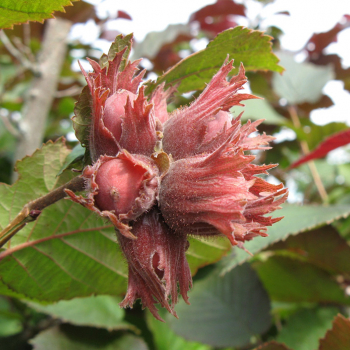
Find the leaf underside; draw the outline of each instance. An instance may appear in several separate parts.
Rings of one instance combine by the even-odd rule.
[[[268,228],[268,237],[257,237],[253,240],[245,243],[245,248],[254,255],[274,243],[285,239],[291,235],[296,235],[299,233],[310,230],[316,227],[328,224],[339,218],[350,216],[350,208],[345,205],[328,206],[306,205],[301,206],[289,204],[284,204],[283,209],[274,214],[274,216],[284,216],[283,220],[276,223],[271,227]],[[235,249],[228,257],[223,259],[221,263],[223,267],[222,273],[226,273],[236,266],[248,260],[250,257],[247,253],[239,249]]]
[[[217,347],[234,346],[240,347],[249,344],[252,336],[263,333],[269,328],[271,320],[269,298],[254,270],[247,264],[243,264],[221,278],[215,269],[208,277],[196,282],[190,295],[190,306],[181,301],[177,307],[178,320],[167,316],[166,320],[175,333],[191,341],[197,341]]]

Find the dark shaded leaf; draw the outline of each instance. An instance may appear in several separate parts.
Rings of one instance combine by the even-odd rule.
[[[100,21],[96,14],[94,6],[84,1],[79,1],[74,4],[74,6],[70,6],[65,8],[65,12],[61,12],[55,13],[55,17],[57,17],[64,18],[74,23],[84,23],[88,21],[90,19],[94,19],[96,23]]]
[[[280,343],[278,343],[274,341],[270,341],[270,342],[262,344],[262,345],[254,349],[255,350],[292,350],[285,345]]]
[[[191,305],[189,306],[181,301],[176,309],[180,320],[167,318],[171,328],[178,334],[189,340],[197,341],[217,347],[232,346],[243,346],[249,344],[251,337],[264,332],[269,328],[271,320],[269,312],[270,308],[270,303],[267,295],[255,273],[247,263],[234,269],[223,277],[219,276],[216,270],[207,277],[195,283],[193,290],[190,296]]]
[[[190,22],[198,22],[201,30],[208,31],[217,34],[229,28],[237,26],[236,22],[230,19],[230,16],[235,15],[245,16],[245,12],[246,8],[243,4],[238,4],[231,0],[217,0],[215,4],[208,5],[193,13],[190,18]]]
[[[130,20],[132,20],[132,18],[129,14],[124,11],[120,10],[118,10],[117,14],[117,18],[116,16],[117,20],[119,18]]]
[[[337,41],[337,34],[344,29],[350,26],[350,15],[344,15],[343,17],[344,21],[335,25],[332,29],[326,32],[320,33],[316,33],[311,37],[306,45],[306,49],[310,55],[323,53],[321,52],[330,44]]]
[[[245,6],[241,4],[238,4],[233,1],[229,0],[217,0],[215,4],[208,5],[195,12],[191,15],[190,22],[197,21],[201,22],[205,20],[208,16],[212,16],[229,15],[227,14],[245,16]]]
[[[101,33],[100,36],[101,39],[104,39],[108,41],[112,41],[116,38],[115,37],[119,35],[121,33],[117,30],[111,29],[106,29],[104,28]]]
[[[281,12],[276,12],[276,15],[281,15],[290,16],[290,12],[288,11],[279,11]]]
[[[350,322],[349,318],[346,318],[340,314],[338,314],[333,323],[332,329],[327,332],[324,338],[320,340],[319,350],[348,350],[350,347]]]
[[[282,256],[273,256],[264,261],[254,261],[253,266],[257,271],[262,282],[272,300],[291,302],[307,302],[330,303],[337,303],[350,305],[350,297],[346,296],[343,290],[329,273],[308,263]]]
[[[328,225],[318,229],[301,233],[295,236],[290,236],[284,241],[277,242],[267,249],[277,252],[280,251],[282,255],[288,252],[289,256],[304,261],[306,261],[320,268],[325,270],[334,275],[342,275],[346,279],[350,279],[350,247],[344,238],[340,236],[338,232],[331,226]]]
[[[310,113],[315,109],[323,108],[327,108],[335,104],[333,103],[332,99],[328,96],[326,95],[322,95],[319,100],[315,103],[310,103],[306,102],[298,105],[298,111],[301,111],[304,115],[305,117],[309,117]]]
[[[290,169],[295,168],[311,160],[321,158],[327,155],[331,151],[335,149],[346,145],[350,143],[350,129],[340,132],[329,137],[319,144],[318,147],[306,155],[302,157],[297,161],[293,163],[290,167]]]
[[[166,43],[162,46],[157,54],[151,61],[153,65],[153,71],[160,75],[179,62],[184,57],[180,57],[180,52],[187,52],[181,50],[188,50],[188,55],[191,53],[190,41],[194,38],[191,33],[186,34],[181,32],[172,42]]]
[[[92,116],[92,112],[90,102],[91,98],[91,94],[88,86],[85,86],[82,91],[75,105],[74,112],[74,116],[72,117],[73,127],[75,131],[75,135],[80,142],[83,147],[88,148],[89,136],[89,130]]]

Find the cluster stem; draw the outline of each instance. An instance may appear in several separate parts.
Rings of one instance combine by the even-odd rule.
[[[74,192],[82,191],[84,188],[84,180],[81,176],[77,176],[65,184],[52,191],[45,195],[27,203],[17,215],[0,233],[0,248],[4,246],[13,236],[30,222],[35,221],[40,214],[43,209],[67,196],[65,190],[68,189]]]

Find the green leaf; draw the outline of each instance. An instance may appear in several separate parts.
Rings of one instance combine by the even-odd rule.
[[[301,206],[288,204],[284,204],[282,210],[274,214],[274,216],[285,216],[282,220],[267,229],[268,237],[257,237],[252,240],[244,244],[245,248],[253,254],[255,254],[264,249],[273,243],[284,239],[291,235],[295,235],[301,232],[307,231],[319,226],[322,226],[330,223],[342,217],[346,217],[350,215],[350,210],[349,206],[325,206],[307,205]],[[220,263],[222,265],[223,269],[222,273],[226,273],[239,264],[249,260],[250,256],[242,250],[235,248],[232,253]]]
[[[71,97],[64,97],[59,100],[57,108],[57,112],[61,118],[70,116],[74,109],[75,101],[75,99]]]
[[[22,316],[18,313],[12,310],[13,309],[11,305],[9,300],[1,296],[0,297],[0,337],[6,337],[11,336],[18,333],[22,331]]]
[[[35,21],[42,22],[46,19],[50,18],[54,18],[53,13],[55,11],[59,11],[64,12],[64,6],[71,6],[73,1],[78,1],[76,0],[44,0],[32,1],[20,0],[16,1],[10,0],[2,0],[0,8],[0,28],[12,28],[14,24],[26,23],[29,21]]]
[[[187,341],[183,338],[175,334],[170,328],[168,323],[163,323],[155,319],[151,313],[147,311],[146,316],[147,324],[152,333],[154,342],[156,346],[156,350],[211,350],[212,347],[200,343]],[[166,312],[162,309],[160,311],[160,315],[163,319],[166,318]]]
[[[50,302],[77,297],[102,294],[118,295],[124,293],[126,288],[127,268],[125,260],[117,243],[113,226],[87,209],[69,200],[62,200],[46,208],[35,222],[29,223],[8,242],[5,249],[0,249],[0,293],[45,302]],[[63,165],[69,152],[62,140],[53,143],[49,143],[32,155],[17,163],[20,179],[12,186],[0,184],[0,229],[6,227],[28,201],[38,198],[70,180],[72,174],[66,170],[59,178],[55,175]],[[194,274],[199,267],[212,263],[220,259],[230,248],[228,240],[191,239],[191,245],[187,253],[191,270]]]
[[[302,233],[295,236],[290,236],[284,241],[278,242],[268,249],[281,254],[288,253],[290,257],[305,261],[325,270],[333,275],[342,275],[346,279],[350,279],[350,247],[344,238],[343,239],[333,227],[329,225],[318,229]],[[329,252],[336,252],[336,254],[332,254]]]
[[[57,175],[58,176],[62,175],[62,173],[66,170],[71,168],[76,165],[81,167],[82,166],[82,162],[84,158],[85,151],[86,151],[84,147],[82,147],[80,143],[78,143],[67,156],[63,165]]]
[[[75,327],[67,325],[62,325],[64,326],[52,328],[40,333],[33,339],[29,343],[33,345],[34,350],[83,350],[132,350],[148,350],[146,343],[140,338],[129,334],[121,337],[115,333],[110,333],[105,330],[99,330],[91,328],[79,327]]]
[[[216,270],[207,277],[195,283],[190,296],[191,305],[186,305],[182,300],[177,307],[177,312],[179,319],[167,317],[167,321],[172,329],[178,334],[189,340],[197,341],[217,347],[234,346],[243,346],[249,344],[251,337],[264,332],[269,328],[271,320],[270,317],[270,304],[269,299],[256,274],[247,263],[234,269],[229,273],[222,277],[219,276]]]
[[[114,41],[111,45],[108,54],[108,56],[102,55],[100,62],[101,67],[108,65],[108,61],[110,61],[114,59],[117,53],[124,49],[126,46],[127,48],[123,55],[123,58],[119,66],[119,71],[123,71],[128,60],[132,46],[133,40],[133,33],[126,35],[125,36],[121,34],[116,37]],[[107,58],[108,60],[105,59]]]
[[[332,321],[339,311],[334,307],[323,307],[325,308],[307,309],[303,310],[291,316],[284,325],[277,337],[276,340],[285,344],[294,350],[305,350],[316,349],[319,341],[319,338],[323,336],[332,325]]]
[[[208,44],[206,49],[197,52],[189,56],[181,61],[157,79],[157,81],[148,83],[147,93],[152,92],[156,86],[165,81],[166,86],[174,85],[179,83],[178,91],[182,93],[190,91],[203,89],[213,76],[217,72],[224,62],[228,54],[230,59],[234,59],[236,68],[232,73],[237,72],[241,61],[244,65],[246,71],[267,70],[272,70],[280,73],[283,72],[283,68],[277,64],[278,58],[271,52],[271,37],[263,34],[262,32],[252,30],[239,26],[229,29],[221,33],[212,41]]]
[[[79,96],[78,100],[75,105],[74,112],[74,116],[72,117],[73,127],[75,131],[75,135],[80,142],[83,147],[88,148],[89,137],[89,133],[91,122],[92,115],[91,104],[90,102],[92,98],[90,91],[88,86],[85,86]]]
[[[60,318],[63,322],[67,322],[79,326],[87,326],[101,328],[105,328],[110,331],[115,330],[124,330],[129,329],[136,331],[135,327],[122,320],[124,319],[125,311],[118,306],[122,298],[106,295],[102,295],[98,296],[93,296],[85,298],[77,298],[67,301],[62,300],[57,303],[48,305],[43,305],[29,301],[28,305],[37,311],[50,315],[56,318]]]
[[[331,275],[324,270],[306,262],[296,260],[288,257],[278,256],[273,256],[265,261],[254,261],[253,266],[257,271],[262,282],[269,294],[272,300],[291,302],[305,302],[336,303],[350,305],[350,298],[344,294],[344,291]]]
[[[95,294],[107,294],[116,295],[125,292],[127,272],[122,254],[116,241],[114,229],[110,224],[83,207],[69,200],[61,200],[45,209],[36,221],[28,224],[12,238],[6,249],[2,249],[0,255],[3,259],[0,263],[0,293],[7,295],[20,296],[26,298],[50,302]],[[12,186],[1,184],[0,189],[0,228],[3,229],[17,214],[28,201],[44,195],[60,185],[67,182],[73,175],[66,171],[62,176],[56,177],[66,158],[69,151],[61,140],[54,143],[49,143],[32,155],[17,163],[19,174],[19,180]]]
[[[193,237],[189,238],[190,246],[186,253],[187,260],[190,266],[191,272],[193,276],[197,272],[199,268],[207,265],[212,264],[218,261],[231,250],[231,245],[228,239],[223,237],[216,237],[215,239],[205,238],[197,238]]]
[[[321,98],[324,85],[330,80],[334,78],[333,68],[330,66],[319,66],[309,63],[296,63],[292,55],[285,53],[279,53],[278,56],[281,59],[280,63],[286,70],[283,75],[273,74],[272,83],[275,93],[287,100],[288,104],[293,105],[306,102],[313,103],[317,102]]]
[[[41,150],[37,150],[31,157],[26,157],[16,163],[16,169],[19,174],[19,178],[17,182],[11,186],[4,184],[0,184],[0,229],[4,229],[9,221],[13,220],[17,214],[28,201],[33,200],[46,194],[70,179],[72,175],[68,173],[59,178],[56,176],[67,156],[70,152],[64,145],[64,141],[60,139],[54,143],[48,142]]]
[[[284,125],[286,123],[286,119],[281,115],[275,111],[275,109],[264,99],[260,100],[256,99],[254,100],[250,100],[244,101],[244,107],[239,106],[235,106],[229,110],[235,115],[239,115],[243,111],[242,121],[250,120],[254,120],[265,119],[264,124],[280,125]]]
[[[319,350],[348,350],[350,347],[350,322],[349,318],[346,318],[340,314],[338,314],[333,323],[333,327],[326,334],[324,338],[320,340]]]

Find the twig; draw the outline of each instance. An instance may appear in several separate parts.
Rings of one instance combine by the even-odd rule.
[[[5,115],[4,111],[8,111],[2,108],[0,110],[0,117],[6,129],[16,138],[20,137],[20,133],[18,129],[11,123],[7,115]]]
[[[320,196],[323,202],[327,202],[328,200],[328,196],[317,169],[315,164],[314,161],[309,161],[308,164],[311,173]],[[293,124],[296,128],[301,128],[301,124],[296,110],[295,106],[290,106],[288,108]],[[305,140],[301,140],[303,141],[300,141],[301,148],[304,155],[308,154],[310,151],[307,143]]]
[[[30,24],[28,23],[24,23],[23,25],[22,23],[23,34],[23,38],[24,46],[25,44],[28,48],[30,46],[31,36],[31,31]]]
[[[23,43],[22,42],[19,38],[15,37],[13,38],[13,42],[19,51],[26,55],[29,61],[33,64],[35,64],[35,58],[29,46],[27,46]]]
[[[60,98],[68,96],[74,96],[80,94],[82,90],[82,87],[77,85],[75,85],[71,87],[64,90],[57,91],[55,92],[55,96],[56,98]]]
[[[52,204],[67,196],[64,190],[69,189],[74,192],[82,191],[84,188],[84,179],[79,176],[72,179],[72,180],[47,194],[35,200],[31,201],[25,205],[19,213],[9,224],[4,230],[0,232],[0,248],[29,222],[35,221],[40,214],[43,209]]]
[[[0,38],[2,41],[4,45],[11,55],[18,59],[24,67],[30,70],[35,74],[39,73],[38,72],[38,69],[36,65],[29,61],[27,57],[14,46],[3,30],[1,30],[0,33]]]

